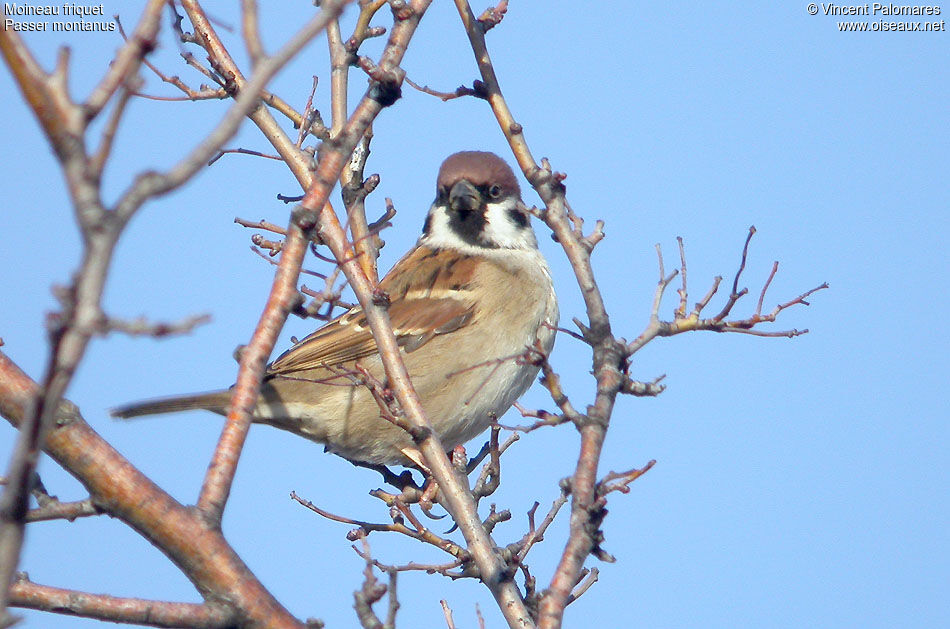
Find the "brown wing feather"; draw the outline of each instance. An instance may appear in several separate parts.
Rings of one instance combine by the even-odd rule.
[[[408,352],[416,350],[437,335],[459,330],[470,322],[474,314],[474,304],[467,291],[474,269],[474,260],[465,255],[440,251],[437,259],[435,251],[426,247],[417,247],[399,261],[381,282],[379,287],[390,296],[389,316],[399,344]],[[355,307],[314,332],[277,358],[268,368],[268,375],[279,375],[337,365],[376,354],[377,347],[361,308]]]

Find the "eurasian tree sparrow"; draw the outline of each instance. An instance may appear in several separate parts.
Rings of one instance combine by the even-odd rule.
[[[537,345],[548,355],[554,344],[558,310],[550,273],[520,200],[520,187],[510,167],[493,153],[468,151],[448,156],[439,170],[436,198],[428,213],[420,240],[381,281],[379,288],[390,296],[389,316],[407,368],[431,424],[446,448],[453,448],[482,432],[526,391],[540,370],[530,353]],[[408,433],[383,418],[371,391],[352,377],[357,362],[382,383],[386,379],[377,348],[360,307],[354,307],[297,343],[268,366],[253,420],[290,431],[325,445],[327,450],[353,461],[374,464],[406,464],[414,447]],[[203,408],[225,415],[231,393],[225,390],[135,403],[112,410],[113,416],[128,417]]]

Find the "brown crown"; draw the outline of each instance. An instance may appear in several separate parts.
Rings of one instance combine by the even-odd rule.
[[[498,185],[502,187],[504,196],[516,195],[520,197],[520,187],[514,173],[505,161],[493,153],[476,151],[462,151],[449,156],[443,163],[440,169],[437,182],[438,187],[450,188],[461,179],[465,179],[475,186],[486,185]]]

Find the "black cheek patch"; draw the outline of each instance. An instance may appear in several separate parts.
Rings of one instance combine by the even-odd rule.
[[[487,223],[483,212],[477,211],[461,211],[463,212],[449,211],[449,225],[453,232],[462,240],[466,243],[475,246],[496,248],[495,244],[485,242],[482,238]]]
[[[528,226],[529,222],[528,216],[524,213],[516,209],[508,210],[508,214],[511,221],[516,225],[521,228],[525,228]]]

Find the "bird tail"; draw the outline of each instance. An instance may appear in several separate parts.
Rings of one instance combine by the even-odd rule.
[[[127,419],[142,416],[175,412],[198,409],[209,410],[221,414],[225,413],[230,400],[230,391],[217,391],[207,393],[183,395],[136,402],[111,409],[110,413],[113,417]]]

